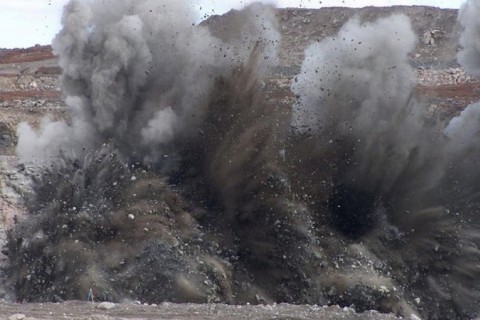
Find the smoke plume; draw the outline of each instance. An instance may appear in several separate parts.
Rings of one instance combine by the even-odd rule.
[[[23,158],[54,158],[59,150],[79,156],[83,149],[92,150],[106,142],[112,142],[122,153],[140,161],[158,161],[163,154],[172,151],[174,145],[195,134],[208,102],[209,94],[217,77],[229,75],[237,65],[245,63],[254,45],[258,42],[263,42],[265,61],[260,69],[265,69],[271,60],[275,62],[279,36],[276,32],[271,8],[260,5],[254,5],[246,9],[235,25],[225,31],[225,41],[211,35],[205,27],[194,26],[194,17],[186,1],[137,1],[121,0],[112,7],[103,2],[73,1],[66,6],[63,19],[63,29],[53,42],[53,50],[59,57],[62,70],[62,89],[70,114],[70,123],[44,121],[38,133],[23,123],[19,128],[17,153]]]
[[[372,270],[386,282],[382,285],[388,288],[388,278],[403,292],[396,304],[405,310],[415,310],[427,318],[460,318],[473,316],[478,312],[474,306],[479,298],[479,287],[472,284],[479,275],[478,260],[478,230],[464,223],[474,219],[479,204],[476,193],[479,186],[471,176],[475,169],[473,161],[479,149],[469,139],[478,133],[476,118],[468,109],[442,129],[442,124],[427,117],[426,108],[412,94],[412,72],[407,56],[414,48],[416,37],[407,18],[403,16],[394,16],[371,23],[363,22],[357,17],[347,23],[337,35],[307,48],[301,72],[292,83],[292,90],[299,98],[293,110],[292,124],[295,134],[305,138],[311,150],[310,156],[302,161],[302,166],[307,168],[303,174],[310,172],[310,179],[301,181],[299,185],[324,183],[323,187],[305,188],[312,191],[309,197],[316,200],[312,209],[316,209],[323,224],[329,224],[347,238],[349,243],[362,243],[364,250],[381,261],[388,261],[389,268]],[[349,287],[370,286],[368,282],[352,279]],[[417,296],[421,302],[416,304],[409,302],[407,296]],[[451,212],[461,215],[459,220]],[[346,303],[350,298],[338,301]]]
[[[194,204],[196,193],[204,194],[197,189],[186,200],[180,191],[189,187],[174,191],[165,180],[176,180],[192,170],[205,170],[197,165],[185,169],[192,157],[199,163],[213,142],[227,133],[226,123],[237,106],[223,102],[241,100],[258,89],[261,80],[276,63],[280,37],[273,7],[253,4],[240,13],[220,34],[213,36],[204,26],[195,26],[187,1],[117,1],[113,7],[106,2],[72,0],[64,9],[63,28],[52,44],[63,70],[61,85],[69,113],[69,120],[53,122],[45,118],[37,130],[25,124],[19,125],[17,153],[24,161],[37,160],[45,168],[33,182],[33,193],[27,203],[31,215],[11,232],[8,247],[12,264],[10,282],[18,299],[42,301],[83,298],[86,289],[92,287],[98,298],[106,300],[141,299],[152,301],[225,301],[254,301],[261,289],[252,289],[248,273],[239,266],[234,279],[230,265],[239,259],[233,245],[219,247],[220,236],[202,231],[195,219],[206,215],[205,199]],[[171,172],[171,177],[157,176],[153,169]],[[196,186],[205,176],[201,171],[191,183]],[[235,279],[237,299],[231,290]]]

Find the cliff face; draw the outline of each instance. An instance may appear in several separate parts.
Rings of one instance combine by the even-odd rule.
[[[279,28],[282,34],[281,53],[281,66],[272,77],[273,91],[279,93],[281,88],[288,89],[283,95],[283,102],[288,105],[292,103],[292,97],[288,90],[292,78],[299,72],[301,64],[304,58],[304,51],[307,46],[328,37],[334,37],[342,26],[351,18],[355,16],[366,22],[371,21],[394,14],[403,14],[409,17],[418,39],[415,49],[409,56],[410,62],[416,71],[416,92],[419,98],[429,102],[431,112],[445,119],[456,114],[470,103],[477,101],[480,95],[478,82],[470,77],[459,65],[456,58],[457,53],[460,49],[458,41],[460,37],[461,28],[457,21],[458,10],[419,6],[394,6],[387,7],[344,8],[340,7],[317,9],[300,9],[296,8],[278,9],[277,14],[280,23]],[[236,12],[232,10],[224,15],[211,17],[203,23],[209,26],[214,35],[221,37],[222,31],[230,24],[235,23]],[[392,38],[399,35],[391,34]]]
[[[406,14],[411,20],[415,31],[419,39],[417,46],[411,57],[412,65],[429,68],[433,67],[440,68],[447,66],[457,66],[455,57],[458,49],[458,41],[460,34],[460,29],[457,23],[457,9],[439,9],[434,7],[412,6],[394,6],[392,7],[379,7],[351,8],[336,7],[319,9],[300,9],[296,8],[284,9],[279,9],[277,14],[279,19],[282,36],[282,47],[281,54],[283,65],[289,65],[298,66],[304,58],[304,49],[310,44],[328,37],[335,36],[340,28],[352,17],[357,16],[363,21],[367,22],[394,14]],[[235,10],[220,16],[213,16],[202,23],[209,25],[215,34],[220,35],[225,27],[234,20]]]
[[[409,62],[415,69],[415,81],[414,96],[425,104],[429,116],[433,120],[441,122],[449,119],[472,102],[480,100],[480,83],[469,77],[456,61],[456,54],[459,49],[458,40],[460,36],[460,29],[456,22],[457,10],[445,10],[429,7],[400,7],[378,8],[370,7],[361,9],[341,8],[328,8],[316,10],[302,9],[280,9],[276,11],[279,23],[278,27],[282,35],[280,57],[280,64],[268,76],[262,85],[269,108],[276,111],[290,110],[296,99],[289,86],[300,72],[305,48],[309,45],[329,37],[335,37],[340,28],[352,17],[358,16],[361,21],[371,21],[397,13],[406,14],[410,19],[418,39],[414,50],[409,57]],[[62,100],[59,85],[60,70],[57,59],[52,53],[51,48],[47,46],[16,50],[0,50],[0,208],[2,231],[0,240],[5,241],[5,231],[11,227],[17,219],[25,214],[23,196],[30,191],[32,176],[36,175],[36,168],[34,164],[24,165],[18,163],[14,150],[17,141],[16,132],[17,125],[21,122],[27,122],[34,127],[39,127],[44,116],[60,119],[66,118],[65,104]],[[214,16],[202,23],[208,26],[212,33],[219,38],[225,37],[225,30],[234,26],[238,12],[232,11],[222,16]],[[194,225],[202,219],[203,212],[198,212],[191,217],[184,213],[189,219],[183,217],[179,224]],[[269,184],[279,184],[277,188],[282,189],[283,178],[279,176],[269,176]],[[176,200],[175,187],[168,186],[168,196]],[[256,302],[269,301],[260,295],[255,295]],[[166,226],[172,229],[178,227],[170,221]],[[242,139],[256,141],[246,134]],[[151,227],[146,227],[138,233],[148,232]],[[254,127],[252,137],[261,130]],[[271,111],[263,111],[262,116],[271,114]],[[402,35],[390,34],[393,39]],[[197,230],[199,239],[203,232]],[[175,203],[184,203],[172,201],[173,212]],[[6,257],[2,257],[3,263],[7,263]],[[167,186],[161,185],[162,193]],[[214,161],[222,162],[220,157]],[[225,175],[233,173],[226,170]],[[220,105],[224,101],[216,101]],[[226,191],[219,190],[229,196]],[[137,178],[133,175],[132,182]],[[339,38],[335,41],[345,41]],[[283,208],[277,208],[280,213]],[[189,220],[188,224],[182,220]],[[271,221],[276,225],[278,221]]]
[[[35,169],[31,167],[29,168],[19,164],[14,151],[17,139],[16,134],[16,128],[19,123],[25,121],[38,126],[44,116],[61,117],[65,111],[61,98],[58,78],[61,72],[50,46],[37,46],[26,49],[0,49],[0,183],[0,240],[4,246],[7,231],[17,219],[25,214],[24,203],[24,195],[29,192],[30,184],[30,177],[34,175]],[[2,269],[6,267],[7,257],[2,253],[0,257],[0,265]],[[0,292],[5,298],[4,287],[1,287]]]

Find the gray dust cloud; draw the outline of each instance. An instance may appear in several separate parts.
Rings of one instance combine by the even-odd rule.
[[[11,264],[9,283],[18,300],[41,301],[82,300],[91,287],[100,300],[163,302],[184,302],[332,304],[433,319],[469,319],[478,315],[480,303],[479,190],[476,160],[480,154],[478,104],[473,104],[446,124],[431,118],[413,92],[413,70],[407,59],[418,40],[406,15],[395,15],[368,23],[355,16],[335,35],[307,47],[300,73],[290,83],[296,100],[289,110],[282,110],[267,98],[265,82],[280,62],[277,55],[282,40],[274,7],[255,3],[236,13],[215,35],[203,26],[196,26],[187,1],[121,0],[114,3],[73,0],[64,8],[63,29],[52,43],[63,70],[62,91],[70,112],[67,122],[45,120],[37,131],[25,124],[19,126],[17,154],[26,161],[34,159],[44,166],[28,198],[29,215],[11,230],[7,247]],[[480,70],[478,43],[478,1],[468,1],[459,16],[464,32],[459,60],[473,75]]]

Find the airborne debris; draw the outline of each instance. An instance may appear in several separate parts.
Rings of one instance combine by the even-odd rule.
[[[152,1],[120,0],[113,11],[106,3],[73,1],[65,8],[64,28],[54,42],[63,68],[62,85],[71,114],[67,122],[45,120],[37,131],[25,124],[19,128],[18,154],[25,158],[39,155],[46,164],[33,183],[34,192],[28,200],[29,216],[9,233],[8,254],[11,264],[9,280],[19,300],[42,301],[86,298],[82,295],[92,286],[99,300],[116,301],[140,299],[146,303],[175,302],[250,304],[273,301],[316,305],[339,304],[348,313],[373,309],[428,318],[474,318],[479,310],[477,215],[479,209],[476,162],[478,155],[478,106],[472,105],[444,127],[432,121],[411,86],[412,69],[408,61],[417,39],[408,19],[402,14],[367,22],[355,16],[336,35],[309,46],[304,63],[291,84],[296,103],[285,110],[271,103],[268,77],[278,62],[276,52],[281,43],[275,13],[270,6],[255,5],[231,14],[218,31],[191,25],[187,1]]]

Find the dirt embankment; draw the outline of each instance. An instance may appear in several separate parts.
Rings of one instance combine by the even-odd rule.
[[[37,45],[37,46],[29,48],[21,49],[0,49],[0,64],[19,63],[29,62],[40,61],[46,60],[54,58],[54,56],[50,46],[41,46]]]

